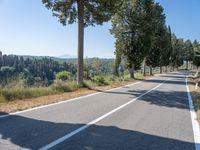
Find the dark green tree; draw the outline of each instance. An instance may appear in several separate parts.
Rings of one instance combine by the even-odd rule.
[[[188,69],[188,63],[190,60],[190,62],[194,60],[194,50],[192,42],[189,40],[185,41],[184,43],[183,58],[186,63],[186,69]]]
[[[152,67],[155,67],[160,65],[160,61],[162,54],[163,49],[165,45],[164,46],[164,41],[166,41],[167,40],[165,36],[166,32],[165,19],[165,14],[164,14],[162,6],[161,7],[158,3],[154,3],[156,4],[153,4],[151,14],[152,12],[151,19],[152,17],[151,25],[152,29],[151,39],[149,39],[150,45],[149,44],[148,54],[146,57],[146,64],[149,66],[150,70],[150,75],[152,75]]]
[[[124,1],[118,12],[116,13],[112,19],[112,26],[111,33],[113,33],[116,39],[116,43],[115,43],[117,58],[116,60],[118,61],[117,64],[119,66],[122,56],[125,56],[128,63],[127,65],[130,73],[130,77],[134,79],[134,71],[139,68],[141,63],[143,59],[143,55],[141,39],[141,34],[140,30],[141,22],[141,14],[142,4],[140,0],[133,1],[127,0],[129,1]],[[117,69],[118,66],[116,66],[116,71]]]
[[[198,69],[200,65],[200,44],[196,39],[193,43],[194,53],[194,57],[193,64],[194,66],[195,64]]]
[[[176,70],[178,70],[178,66],[179,68],[182,64],[183,66],[183,58],[182,56],[184,48],[184,40],[182,39],[178,39],[173,33],[172,36],[172,46],[171,61],[171,66],[173,71],[176,67]]]

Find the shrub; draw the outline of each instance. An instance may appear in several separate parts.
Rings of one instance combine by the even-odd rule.
[[[61,80],[55,80],[53,84],[51,86],[52,90],[60,92],[68,92],[72,90],[70,88],[67,84],[67,83]]]
[[[56,75],[56,79],[59,79],[65,81],[65,80],[69,80],[71,78],[72,74],[70,72],[66,71],[60,71],[62,72],[58,72]]]
[[[114,77],[109,77],[109,81],[113,81],[111,82],[115,81]]]
[[[100,76],[96,76],[95,75],[94,80],[98,85],[106,85],[107,83],[105,81],[104,77]]]

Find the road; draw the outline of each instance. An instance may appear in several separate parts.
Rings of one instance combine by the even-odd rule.
[[[109,91],[107,91],[78,99],[41,108],[23,112],[0,118],[0,150],[37,149],[46,150],[44,149],[61,150],[195,150],[194,136],[189,108],[186,86],[185,79],[186,73],[167,73],[148,80],[139,82],[131,85]]]

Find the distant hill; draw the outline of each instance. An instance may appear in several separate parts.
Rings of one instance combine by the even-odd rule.
[[[68,55],[67,54],[65,55],[58,56],[58,58],[63,58],[61,59],[65,58],[63,59],[68,58],[78,58],[76,56]]]
[[[60,57],[59,55],[59,57],[45,56],[40,56],[24,55],[17,55],[20,56],[24,57],[24,59],[28,59],[26,58],[33,59],[37,59],[50,58],[50,59],[63,63],[61,62],[66,62],[75,64],[77,60],[78,59],[72,56],[70,57],[66,57],[71,55],[64,55]],[[89,62],[91,62],[95,59],[99,59],[104,62],[114,62],[115,59],[113,58],[101,58],[95,57],[93,58],[87,58]]]

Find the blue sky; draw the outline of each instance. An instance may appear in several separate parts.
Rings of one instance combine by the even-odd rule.
[[[55,17],[52,17],[51,11],[46,9],[40,0],[0,0],[0,50],[4,53],[8,54],[29,55],[39,55],[52,56],[69,55],[76,56],[77,52],[77,24],[72,25],[62,26]],[[179,37],[192,40],[196,39],[200,41],[200,0],[158,0],[164,8],[167,18],[167,22],[171,27],[173,32]],[[98,57],[109,58],[114,57],[114,44],[115,40],[109,31],[111,24],[106,22],[103,26],[89,27],[85,30],[85,56],[92,57]]]

